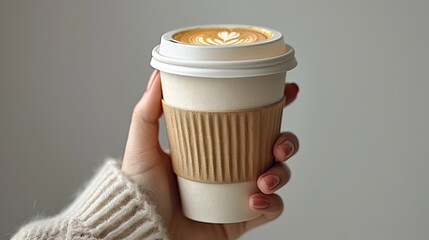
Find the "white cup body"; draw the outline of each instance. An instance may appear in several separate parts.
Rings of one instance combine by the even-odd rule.
[[[249,109],[268,105],[280,101],[284,95],[284,85],[286,72],[254,77],[228,78],[215,78],[183,76],[164,72],[161,72],[163,95],[164,101],[173,106],[184,109],[200,111],[224,111],[245,109]]]
[[[244,109],[249,109],[266,106],[279,101],[284,97],[284,84],[286,73],[280,73],[262,76],[241,78],[208,78],[184,76],[161,72],[163,94],[163,98],[166,103],[173,106],[189,110],[202,111],[227,111]],[[178,182],[182,205],[185,216],[191,219],[198,221],[214,223],[229,223],[246,221],[259,216],[260,214],[250,209],[248,201],[250,196],[259,191],[256,185],[256,180],[246,182],[225,184],[203,183],[192,181],[182,177],[178,177]]]

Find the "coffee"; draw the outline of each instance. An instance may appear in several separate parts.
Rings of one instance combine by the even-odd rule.
[[[250,209],[248,202],[251,195],[260,191],[256,184],[257,178],[273,164],[272,147],[280,129],[284,99],[284,83],[287,71],[295,67],[294,49],[285,43],[281,32],[272,29],[241,25],[204,25],[169,31],[162,36],[160,45],[153,49],[151,65],[160,70],[163,98],[163,107],[172,160],[172,166],[177,178],[183,213],[186,217],[197,221],[215,223],[228,223],[245,221],[259,217],[260,213]]]
[[[184,31],[177,33],[173,35],[173,39],[180,42],[192,44],[197,45],[232,45],[252,43],[262,41],[270,38],[273,34],[269,31],[261,28],[251,27],[233,27],[229,28],[225,27],[215,27],[211,28],[197,28]]]

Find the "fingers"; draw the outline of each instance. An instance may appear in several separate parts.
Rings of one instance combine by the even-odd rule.
[[[299,142],[297,136],[290,132],[286,132],[281,134],[279,138],[275,141],[273,149],[273,154],[276,161],[280,161],[283,162],[290,158],[292,156],[298,151],[299,147]]]
[[[291,176],[291,172],[287,166],[282,163],[288,159],[292,156],[297,152],[299,147],[299,143],[297,137],[293,133],[287,132],[286,133],[282,133],[275,143],[273,149],[273,154],[277,162],[269,169],[259,176],[257,181],[257,185],[260,191],[265,194],[272,194],[277,190],[285,185],[289,180]]]
[[[257,181],[257,185],[260,191],[265,194],[271,194],[285,185],[289,180],[291,176],[291,173],[289,169],[285,164],[278,162],[275,165],[261,175],[259,177]]]
[[[244,222],[228,224],[226,225],[230,230],[233,229],[232,233],[228,233],[229,239],[235,239],[243,233],[253,228],[275,219],[280,216],[283,211],[283,202],[280,196],[274,194],[270,195],[266,195],[262,193],[256,193],[251,195],[249,199],[249,205],[251,209],[257,212],[261,213],[261,215],[254,219]]]
[[[275,219],[283,212],[283,201],[279,196],[273,193],[285,185],[289,180],[291,176],[291,173],[288,167],[283,163],[297,152],[299,148],[299,142],[297,137],[293,133],[287,132],[281,134],[274,144],[273,149],[273,154],[277,162],[269,169],[261,175],[259,177],[257,181],[257,185],[261,193],[254,193],[249,199],[249,206],[255,211],[262,213],[260,217],[240,224],[240,229],[244,229],[243,232],[260,225]],[[285,89],[285,95],[287,96],[285,106],[291,103],[295,100],[299,90],[297,84],[286,84]]]
[[[146,91],[141,99],[137,104],[134,109],[125,151],[124,156],[123,165],[132,164],[143,159],[140,156],[153,150],[158,150],[159,146],[158,137],[158,131],[159,127],[158,120],[162,114],[161,98],[162,98],[160,79],[158,70],[155,70],[149,80]]]
[[[278,217],[282,213],[283,209],[283,201],[279,196],[274,194],[270,195],[266,195],[261,193],[257,193],[252,195],[249,199],[249,206],[255,211],[262,213],[260,217],[249,221],[245,223],[245,227],[246,231],[252,228],[260,225],[269,221],[273,220]]]
[[[286,83],[285,86],[284,91],[285,99],[285,106],[286,106],[293,102],[296,98],[299,91],[299,88],[297,84],[293,83]]]

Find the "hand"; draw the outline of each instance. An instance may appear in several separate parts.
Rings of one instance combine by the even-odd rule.
[[[280,197],[273,193],[287,183],[290,177],[290,172],[287,166],[283,163],[298,150],[298,140],[293,133],[282,133],[276,141],[273,148],[273,154],[276,160],[275,164],[258,178],[257,184],[261,192],[252,195],[249,199],[249,206],[254,210],[263,214],[259,217],[246,222],[229,224],[209,224],[197,222],[188,219],[183,215],[180,204],[180,199],[175,175],[172,169],[170,155],[163,151],[158,141],[159,119],[162,114],[161,100],[162,96],[159,71],[155,70],[152,74],[145,93],[134,109],[122,165],[123,172],[133,181],[144,188],[151,190],[158,211],[167,228],[171,239],[235,239],[243,233],[252,228],[277,218],[282,213],[283,203]],[[286,105],[291,103],[297,96],[298,90],[297,84],[285,84]]]

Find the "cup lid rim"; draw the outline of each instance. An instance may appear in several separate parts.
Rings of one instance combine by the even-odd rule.
[[[188,76],[199,77],[222,78],[232,78],[243,77],[260,76],[281,73],[294,68],[298,64],[294,56],[294,48],[290,47],[288,51],[281,55],[273,57],[260,59],[238,60],[229,60],[225,61],[219,60],[186,60],[166,57],[159,54],[159,46],[156,46],[152,52],[151,66],[161,71],[173,74]]]
[[[290,45],[286,44],[285,45],[288,50],[284,53],[280,55],[271,57],[256,59],[234,60],[197,60],[181,59],[165,56],[159,53],[160,45],[155,47],[152,52],[152,59],[154,59],[165,64],[172,64],[180,66],[185,66],[197,68],[224,68],[229,69],[244,68],[261,67],[275,65],[281,63],[290,61],[295,58],[294,53],[294,49]]]

